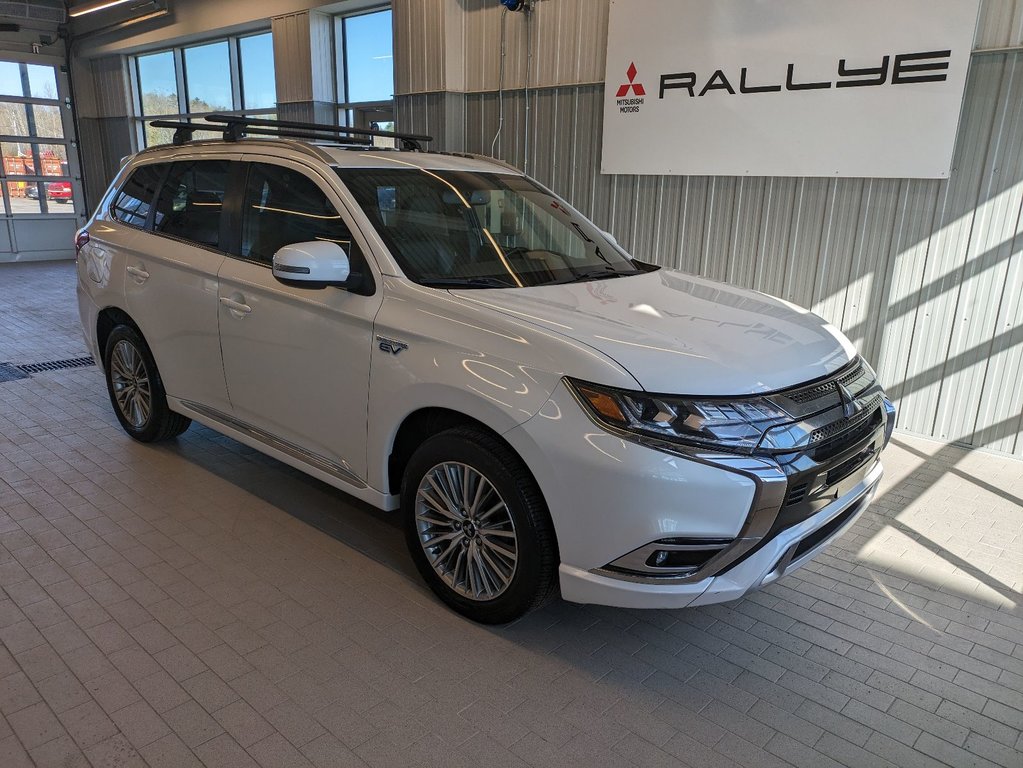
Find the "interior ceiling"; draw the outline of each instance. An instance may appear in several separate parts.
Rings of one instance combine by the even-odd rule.
[[[153,13],[159,13],[167,10],[170,4],[169,0],[130,0],[121,4],[69,19],[72,33],[76,36],[86,35],[118,25],[150,17]],[[73,13],[76,7],[85,7],[95,5],[98,0],[73,0],[67,5]]]
[[[22,51],[29,52],[38,47],[43,53],[53,53],[51,46],[58,42],[58,28],[68,20],[63,0],[9,0],[0,4],[0,50]]]

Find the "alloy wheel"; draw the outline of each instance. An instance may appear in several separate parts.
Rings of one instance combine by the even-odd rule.
[[[111,354],[111,383],[117,405],[122,415],[134,429],[142,429],[149,419],[152,409],[152,395],[149,378],[142,356],[133,344],[125,340],[120,340],[114,347]]]
[[[435,466],[425,473],[417,491],[415,515],[418,537],[429,562],[439,577],[458,594],[475,601],[491,601],[506,591],[515,576],[518,559],[518,540],[509,508],[492,483],[481,472],[466,464],[455,462],[444,462]]]

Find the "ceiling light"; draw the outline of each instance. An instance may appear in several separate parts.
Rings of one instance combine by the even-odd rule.
[[[69,11],[69,16],[73,17],[77,17],[130,2],[132,0],[99,0],[95,2],[73,7]]]

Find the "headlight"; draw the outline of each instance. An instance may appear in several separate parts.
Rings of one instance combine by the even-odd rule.
[[[609,427],[676,443],[750,454],[758,445],[769,428],[793,422],[790,415],[765,398],[755,397],[728,400],[717,398],[677,398],[617,389],[566,379],[582,404],[596,421]]]

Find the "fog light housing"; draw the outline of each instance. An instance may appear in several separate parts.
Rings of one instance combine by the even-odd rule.
[[[643,577],[685,577],[695,573],[734,542],[730,539],[688,538],[664,538],[645,545],[621,557],[606,565],[603,570]]]

